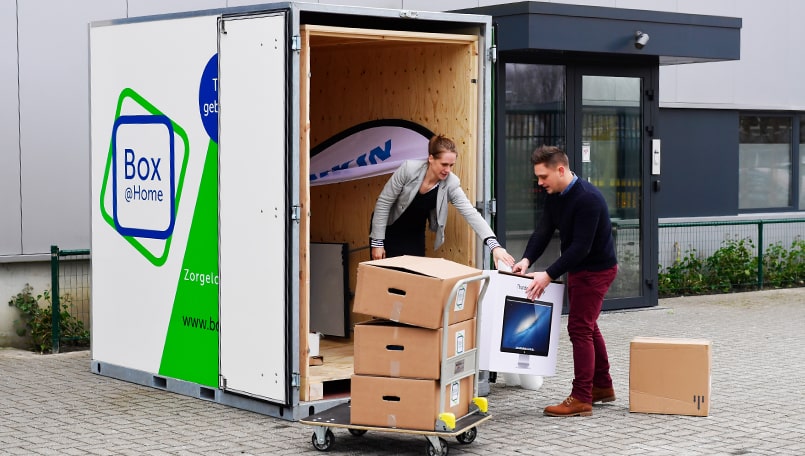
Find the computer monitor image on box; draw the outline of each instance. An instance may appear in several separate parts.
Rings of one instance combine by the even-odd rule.
[[[541,301],[532,301],[528,299],[510,296],[506,296],[505,300],[502,327],[500,352],[519,353],[517,368],[529,368],[529,356],[548,356],[550,340],[553,303]]]

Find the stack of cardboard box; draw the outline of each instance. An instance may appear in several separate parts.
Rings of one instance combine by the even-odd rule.
[[[449,306],[447,358],[476,348],[476,309],[481,283],[475,280],[458,291],[451,303],[447,300],[455,284],[461,279],[481,275],[480,270],[439,258],[404,256],[360,263],[353,311],[379,318],[355,325],[354,360],[354,374],[351,380],[351,424],[433,431],[440,411],[453,413],[456,418],[467,415],[474,392],[474,375],[445,385],[444,410],[439,408],[443,333],[444,329],[443,317],[445,305]]]

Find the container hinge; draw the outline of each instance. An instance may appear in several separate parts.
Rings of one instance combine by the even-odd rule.
[[[301,37],[298,35],[293,35],[291,38],[291,50],[294,51],[300,51],[302,46],[301,45]]]
[[[225,377],[223,375],[219,375],[219,387],[224,390],[225,390],[227,385],[227,381]]]
[[[496,63],[497,59],[497,50],[496,45],[494,45],[489,48],[488,54],[488,58],[492,63]]]
[[[407,19],[415,19],[419,16],[417,11],[409,10],[403,10],[399,12],[399,16],[402,18]]]
[[[301,219],[301,209],[299,205],[293,205],[291,208],[291,219],[296,222],[299,223]]]
[[[483,215],[487,214],[492,215],[496,215],[496,202],[495,198],[490,200],[485,202],[477,202],[475,208]]]
[[[291,386],[294,387],[301,387],[301,376],[299,372],[293,372],[291,378]]]

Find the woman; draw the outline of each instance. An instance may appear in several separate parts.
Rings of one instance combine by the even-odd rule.
[[[460,186],[460,180],[452,171],[457,159],[455,142],[440,134],[429,140],[427,160],[406,160],[392,175],[378,198],[373,215],[370,237],[371,257],[375,259],[404,255],[425,256],[425,221],[429,222],[430,229],[436,233],[434,251],[443,244],[448,210],[447,202],[451,202],[492,251],[495,266],[501,261],[510,267],[514,265],[514,259],[498,242],[493,231],[467,198]]]

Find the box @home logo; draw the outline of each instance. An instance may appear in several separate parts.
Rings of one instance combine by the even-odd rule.
[[[166,260],[174,227],[189,150],[187,137],[183,129],[131,89],[125,89],[120,94],[101,193],[101,209],[104,219],[153,264],[159,266]]]

